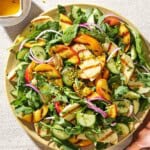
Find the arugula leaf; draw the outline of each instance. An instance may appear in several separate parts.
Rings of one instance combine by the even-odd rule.
[[[19,99],[17,99],[11,102],[11,106],[12,105],[16,108],[22,105],[23,105],[26,100],[26,97],[25,96]]]
[[[62,36],[62,39],[64,43],[70,44],[74,37],[75,38],[76,37],[78,29],[78,24],[75,24],[67,28],[64,32]]]
[[[58,5],[58,10],[59,14],[62,13],[63,14],[67,14],[67,12],[64,6],[60,5]]]
[[[34,39],[35,39],[35,37],[39,35],[42,31],[49,29],[55,30],[58,31],[59,29],[59,22],[55,21],[51,22],[53,21],[47,21],[49,22],[39,24],[35,26],[33,30],[27,37],[27,38],[31,40]],[[48,35],[54,35],[54,33],[48,33]]]
[[[68,150],[79,150],[81,149],[76,147],[67,140],[66,142],[66,140],[62,141],[56,138],[57,137],[52,137],[52,141],[54,141],[58,146],[59,147],[61,148],[59,149]]]
[[[22,105],[22,106],[15,109],[15,111],[17,114],[20,113],[29,114],[33,112],[34,110],[30,107],[29,107]]]
[[[26,97],[28,105],[29,106],[33,108],[33,109],[37,109],[40,108],[41,104],[42,106],[42,103],[38,94],[35,92],[31,90],[30,91],[26,93]]]
[[[48,96],[49,98],[54,97],[56,97],[52,99],[55,101],[69,102],[68,101],[68,99],[66,95],[64,95],[63,90],[62,88],[54,85],[50,83],[51,84],[44,82],[46,83],[41,84],[40,87],[40,92],[43,94]]]
[[[118,34],[119,30],[119,26],[116,26],[112,27],[107,24],[105,24],[106,26],[106,34],[110,37],[113,42],[115,38]]]
[[[138,72],[138,80],[142,82],[142,84],[143,82],[145,86],[150,87],[150,73],[146,73],[146,74],[139,71]]]
[[[59,29],[59,22],[55,21],[48,21],[48,22],[36,25],[36,30],[38,30],[42,31],[48,29],[50,29],[58,31]]]
[[[65,132],[70,135],[78,135],[82,133],[83,131],[83,127],[82,127],[78,125],[77,125],[73,127],[69,126],[68,125],[65,129]]]
[[[119,116],[116,118],[116,122],[118,122],[128,124],[129,122],[133,122],[134,120],[135,119],[130,117],[124,116]]]
[[[130,30],[134,38],[136,50],[137,53],[141,64],[143,64],[150,65],[149,63],[149,59],[147,54],[145,53],[149,53],[148,50],[148,48],[145,43],[138,31],[134,29],[130,26],[128,24],[128,27]]]
[[[129,91],[128,87],[126,86],[120,86],[116,89],[115,90],[114,92],[114,96],[117,100],[120,96],[121,97]]]
[[[140,99],[140,110],[141,112],[147,110],[145,109],[149,109],[150,107],[150,98],[148,96],[148,98],[143,95],[142,95]]]

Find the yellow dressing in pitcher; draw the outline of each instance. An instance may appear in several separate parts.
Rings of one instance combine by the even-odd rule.
[[[17,14],[19,11],[21,6],[20,1],[21,0],[0,0],[0,16],[8,16]]]

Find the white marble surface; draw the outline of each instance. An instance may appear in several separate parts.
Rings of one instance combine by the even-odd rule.
[[[150,43],[150,0],[73,0],[46,0],[47,2],[42,4],[42,0],[33,0],[32,7],[30,13],[24,22],[15,26],[7,28],[4,28],[0,26],[0,150],[34,150],[45,149],[43,148],[39,148],[36,143],[33,142],[19,125],[16,121],[9,107],[5,93],[4,86],[4,72],[6,64],[8,53],[7,48],[11,45],[12,41],[17,34],[22,30],[29,21],[32,18],[37,15],[42,11],[50,9],[54,7],[58,4],[75,3],[92,3],[106,7],[107,7],[121,14],[134,23],[143,34]]]

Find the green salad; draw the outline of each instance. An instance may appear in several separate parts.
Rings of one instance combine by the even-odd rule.
[[[100,10],[96,8],[83,9],[77,6],[71,6],[69,12],[62,6],[58,5],[58,14],[56,18],[52,18],[49,16],[41,16],[36,18],[31,21],[30,30],[30,34],[26,34],[20,41],[16,54],[16,58],[18,62],[15,68],[8,73],[7,77],[14,87],[11,93],[13,97],[11,104],[14,109],[16,116],[23,121],[28,122],[34,125],[35,131],[40,137],[50,142],[56,143],[59,149],[68,150],[75,150],[90,146],[98,150],[114,145],[127,136],[134,130],[136,123],[140,121],[138,114],[150,108],[150,101],[149,97],[150,87],[150,68],[145,56],[145,45],[143,40],[138,32],[119,17],[113,14],[105,14]]]

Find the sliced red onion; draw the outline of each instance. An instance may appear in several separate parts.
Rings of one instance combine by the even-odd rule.
[[[26,87],[30,87],[31,88],[36,92],[39,94],[40,94],[40,92],[34,85],[30,84],[25,84]]]
[[[93,101],[97,100],[106,102],[107,103],[111,104],[111,101],[105,99],[99,96],[99,97],[90,98],[86,99],[89,101]]]
[[[29,50],[31,56],[29,56],[30,59],[35,62],[41,64],[45,63],[49,63],[49,62],[53,61],[53,57],[50,58],[46,60],[40,60],[34,56],[34,55],[31,49],[30,48],[30,52]]]
[[[90,26],[93,26],[97,28],[102,32],[103,32],[103,31],[99,25],[98,24],[90,23],[84,23],[79,25],[80,27],[84,27],[88,29],[89,30],[91,30]]]
[[[108,116],[107,113],[100,108],[99,108],[89,101],[86,101],[87,105],[88,103],[88,108],[92,109],[96,112],[99,113],[105,118]]]
[[[19,51],[23,48],[24,44],[30,39],[26,39],[22,41],[19,47],[18,51]]]
[[[129,112],[127,116],[130,117],[132,115],[133,111],[133,105],[130,105],[129,110]]]
[[[109,125],[113,127],[116,126],[117,123],[115,122],[113,122]]]
[[[83,27],[89,29],[87,30],[91,30],[89,26],[87,24],[83,23],[84,24],[80,24],[79,27]]]
[[[121,49],[122,48],[117,48],[113,50],[107,59],[107,62],[112,58],[115,53]]]
[[[59,32],[51,29],[48,30],[46,30],[40,33],[35,39],[37,40],[38,39],[43,35],[48,32],[52,32],[57,34],[61,36],[63,35]]]

